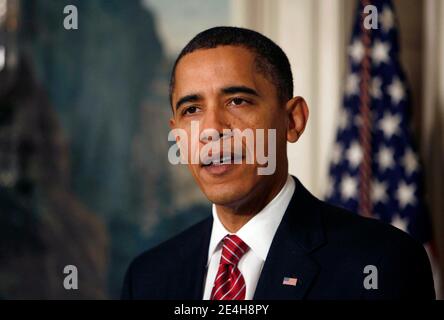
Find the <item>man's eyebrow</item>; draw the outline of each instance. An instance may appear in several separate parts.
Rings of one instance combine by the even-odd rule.
[[[187,103],[188,102],[195,102],[202,99],[202,96],[198,94],[191,94],[184,96],[179,99],[175,106],[176,110],[183,104]]]
[[[228,94],[243,93],[252,95],[257,96],[259,96],[258,92],[250,87],[244,86],[240,85],[242,86],[231,86],[223,88],[221,90],[224,94]],[[203,99],[202,95],[198,94],[190,94],[185,96],[184,96],[179,99],[175,106],[176,110],[183,104],[190,102],[195,102]]]
[[[221,90],[224,94],[228,94],[243,93],[252,95],[257,96],[259,96],[258,92],[255,90],[249,87],[245,86],[229,86],[231,87],[226,87]]]

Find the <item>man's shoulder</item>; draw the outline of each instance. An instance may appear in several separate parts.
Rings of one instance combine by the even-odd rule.
[[[296,184],[296,191],[290,204],[289,209],[295,212],[289,212],[292,218],[286,220],[295,225],[302,223],[306,225],[317,233],[322,231],[325,247],[332,250],[348,252],[353,255],[358,252],[356,256],[364,252],[367,256],[373,253],[377,254],[390,249],[395,250],[405,247],[423,251],[422,245],[408,234],[386,222],[373,218],[369,218],[361,216],[346,209],[333,205],[319,199],[313,195],[304,187],[300,181],[295,178]]]
[[[177,277],[183,272],[183,268],[187,265],[183,259],[187,256],[197,256],[203,249],[203,240],[210,231],[212,218],[210,217],[197,223],[170,239],[144,252],[132,260],[126,272],[121,295],[122,299],[164,299],[175,292],[168,291],[168,284],[171,280],[171,276]],[[151,288],[157,288],[152,291]]]
[[[194,246],[201,244],[202,235],[207,229],[211,228],[211,217],[208,217],[189,227],[178,234],[154,247],[143,252],[131,261],[130,268],[135,272],[138,270],[147,270],[145,266],[149,265],[151,269],[155,263],[160,266],[165,266],[170,263],[174,263],[175,259],[172,259],[172,257],[180,258],[184,253],[185,250],[190,249]]]
[[[328,204],[322,201],[319,201],[322,208],[322,217],[326,234],[329,240],[349,241],[353,240],[353,243],[360,245],[369,243],[373,246],[386,246],[390,244],[419,246],[419,242],[414,239],[407,233],[390,224],[371,217],[364,217],[343,208]]]
[[[399,257],[401,254],[413,256],[425,256],[425,251],[421,243],[412,237],[407,233],[390,224],[377,219],[364,217],[340,207],[334,206],[319,200],[319,204],[321,208],[324,232],[328,243],[332,246],[336,246],[348,250],[349,253],[359,252],[364,256],[380,257],[381,260],[386,256]]]

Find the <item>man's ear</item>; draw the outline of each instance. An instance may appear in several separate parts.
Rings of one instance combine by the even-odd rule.
[[[176,125],[174,117],[171,117],[169,120],[169,126],[171,130],[175,129],[176,127]]]
[[[170,118],[169,121],[169,126],[171,130],[177,129],[176,128],[176,124],[174,116]],[[180,138],[177,134],[176,136],[176,143],[178,143],[180,139]]]
[[[305,101],[302,97],[294,97],[287,102],[286,107],[287,115],[288,119],[287,136],[287,140],[292,143],[296,142],[302,134],[306,126],[308,120],[309,114],[308,106]]]

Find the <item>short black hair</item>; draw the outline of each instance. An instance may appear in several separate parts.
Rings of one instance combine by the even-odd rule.
[[[208,29],[198,34],[182,49],[175,62],[171,73],[169,91],[170,104],[172,105],[172,93],[174,88],[176,67],[181,59],[188,54],[200,49],[208,49],[215,48],[219,46],[237,46],[244,47],[252,51],[256,56],[255,60],[258,70],[264,74],[276,87],[278,94],[278,98],[285,102],[289,100],[293,97],[293,78],[290,63],[287,56],[281,48],[269,38],[255,31],[243,28],[226,26],[221,26]]]

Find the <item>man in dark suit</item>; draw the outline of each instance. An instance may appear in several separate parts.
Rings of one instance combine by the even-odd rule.
[[[428,258],[422,246],[405,233],[375,220],[363,218],[339,208],[327,204],[313,197],[296,178],[289,175],[286,144],[296,142],[304,131],[308,117],[308,107],[302,97],[293,97],[293,83],[290,65],[285,53],[269,39],[251,30],[229,27],[218,27],[204,31],[191,40],[177,58],[171,77],[170,98],[173,111],[170,126],[185,133],[177,138],[181,153],[188,161],[189,169],[202,191],[213,204],[212,215],[174,238],[142,254],[131,263],[126,275],[122,293],[123,299],[201,299],[224,300],[269,299],[434,299],[433,282]],[[209,152],[197,161],[192,161],[196,150],[183,142],[187,139],[197,139],[200,151],[211,145],[220,145],[223,152]],[[252,128],[256,150],[243,135],[242,143],[226,146],[226,142],[237,138],[232,132],[244,131]],[[259,141],[269,156],[265,162],[257,154]],[[275,134],[260,138],[258,128]],[[193,130],[193,122],[199,125],[199,131]]]

